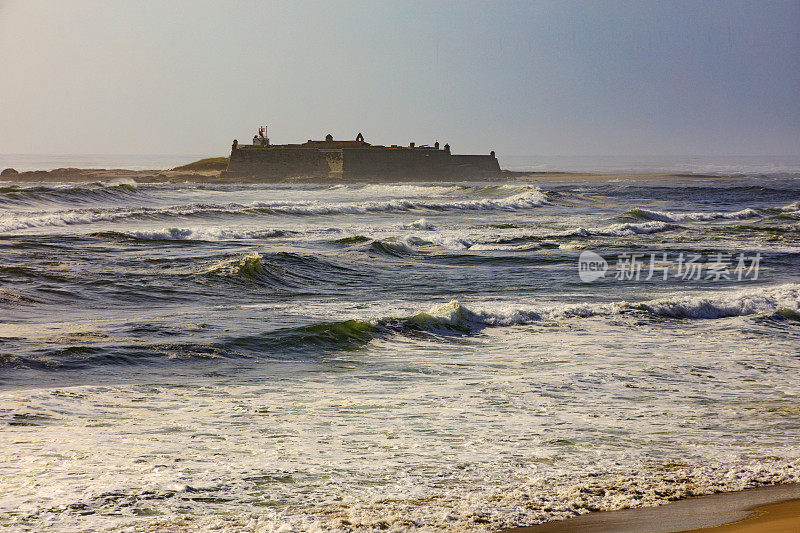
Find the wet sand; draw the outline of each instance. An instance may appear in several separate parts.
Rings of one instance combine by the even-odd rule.
[[[502,533],[567,533],[572,532],[593,533],[666,533],[689,532],[716,533],[762,533],[800,532],[800,484],[785,484],[692,498],[657,507],[592,513],[561,521],[554,521],[527,527],[509,529]]]
[[[777,533],[795,533],[800,532],[800,499],[758,507],[752,511],[750,516],[744,520],[730,524],[699,530],[693,530],[694,532],[713,533],[760,533],[764,532]]]

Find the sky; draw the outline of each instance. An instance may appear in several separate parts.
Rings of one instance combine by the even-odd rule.
[[[0,153],[99,154],[228,154],[232,140],[249,141],[260,124],[267,124],[272,143],[302,142],[332,134],[338,139],[352,139],[361,131],[369,143],[388,144],[450,142],[454,153],[486,153],[491,149],[505,155],[800,155],[800,1],[562,1],[458,1],[281,2],[247,1],[0,0]]]

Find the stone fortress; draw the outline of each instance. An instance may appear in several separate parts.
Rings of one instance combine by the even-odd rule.
[[[240,144],[234,139],[227,169],[221,176],[228,179],[255,178],[262,180],[280,180],[299,178],[364,181],[371,179],[426,180],[491,178],[502,172],[493,151],[486,155],[453,155],[448,144],[440,148],[438,141],[432,146],[425,145],[417,146],[412,142],[407,146],[386,146],[367,143],[360,132],[354,140],[335,140],[329,133],[323,141],[309,140],[302,144],[271,145],[266,134],[266,128],[262,127],[249,145]]]

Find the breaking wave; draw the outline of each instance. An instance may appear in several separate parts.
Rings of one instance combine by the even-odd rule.
[[[581,228],[573,232],[572,235],[605,236],[627,236],[641,234],[648,234],[666,231],[676,227],[663,222],[658,222],[654,221],[640,224],[632,223],[627,223],[617,224],[601,228]]]
[[[688,296],[677,295],[672,297],[636,303],[622,301],[605,304],[572,304],[539,308],[517,308],[493,310],[472,309],[455,301],[436,307],[416,317],[425,317],[438,327],[442,326],[470,330],[488,327],[523,325],[546,321],[616,315],[629,313],[650,315],[656,317],[698,319],[713,319],[769,313],[778,313],[785,317],[787,313],[800,311],[800,284],[787,284],[773,287],[735,291],[721,294]]]
[[[289,270],[278,265],[267,261],[258,253],[252,253],[240,258],[235,258],[217,263],[208,268],[205,273],[225,278],[236,282],[253,283],[264,285],[277,289],[288,290],[295,290],[315,280],[302,274]]]
[[[628,215],[657,221],[668,222],[681,222],[704,221],[723,219],[741,219],[752,218],[762,216],[759,212],[752,208],[748,208],[734,212],[696,212],[684,213],[648,210],[639,208],[635,208],[625,213]]]
[[[375,240],[371,242],[367,248],[367,250],[381,255],[393,257],[401,257],[416,254],[415,250],[413,249],[409,240],[405,239],[398,241],[391,241]]]
[[[399,199],[350,203],[329,204],[313,201],[290,204],[274,202],[255,202],[249,207],[241,206],[247,209],[259,209],[266,213],[301,215],[358,214],[377,212],[398,212],[418,210],[446,211],[451,210],[511,210],[530,209],[547,204],[547,194],[539,189],[532,189],[509,196],[496,198],[488,198],[468,200],[446,199],[437,200]]]
[[[261,347],[289,342],[294,345],[308,343],[316,345],[326,344],[331,348],[351,347],[366,344],[376,337],[396,334],[413,336],[421,334],[443,337],[469,335],[487,328],[527,325],[565,320],[630,314],[673,319],[714,319],[765,314],[779,318],[800,319],[800,284],[787,284],[778,286],[729,292],[724,294],[685,296],[681,295],[638,303],[621,301],[603,304],[586,303],[544,307],[487,309],[478,307],[468,307],[455,300],[445,304],[434,306],[427,311],[404,317],[386,317],[370,320],[351,319],[337,322],[326,322],[303,327],[278,330],[270,334],[271,338],[264,338]]]
[[[425,218],[421,218],[404,227],[406,229],[416,229],[421,230],[432,231],[436,229],[434,225],[430,224]]]
[[[101,201],[128,201],[133,197],[141,194],[134,180],[116,180],[111,182],[98,182],[75,185],[29,186],[12,185],[0,187],[0,205],[7,204],[27,205],[44,202],[59,203],[85,203]]]
[[[667,231],[680,227],[675,225],[662,222],[653,221],[644,223],[627,223],[615,224],[604,227],[586,228],[582,227],[556,232],[529,234],[520,234],[497,238],[477,238],[467,233],[463,234],[447,234],[429,233],[407,236],[398,242],[388,241],[383,244],[400,247],[405,252],[413,252],[413,246],[434,245],[448,250],[459,251],[469,250],[476,251],[513,251],[526,250],[545,245],[548,239],[601,236],[620,237],[655,233]]]
[[[27,215],[16,214],[0,218],[0,232],[5,232],[38,227],[52,227],[85,224],[104,221],[113,221],[143,214],[151,210],[145,208],[133,210],[125,208],[113,209],[70,210],[53,213],[38,213]]]
[[[175,240],[198,241],[213,241],[259,239],[285,236],[294,232],[282,230],[256,230],[248,231],[212,227],[208,228],[165,228],[160,230],[148,231],[113,232],[104,232],[103,235],[128,239],[149,240]]]
[[[236,257],[217,262],[205,268],[201,274],[206,279],[222,279],[233,283],[271,288],[281,291],[297,293],[316,289],[327,286],[350,283],[361,280],[363,275],[349,268],[314,257],[283,252],[272,254],[266,257],[260,253],[254,252],[241,257]]]
[[[455,210],[517,210],[534,208],[547,204],[546,194],[537,188],[502,198],[489,198],[470,200],[423,200],[399,199],[350,203],[328,204],[315,201],[287,203],[283,202],[255,202],[248,204],[230,203],[221,205],[207,204],[174,205],[162,208],[143,207],[133,208],[105,208],[73,209],[49,213],[16,213],[0,218],[0,232],[38,227],[75,225],[132,218],[160,218],[208,215],[241,215],[264,214],[304,216],[310,215],[363,214],[375,212],[400,212],[420,210],[440,211]]]

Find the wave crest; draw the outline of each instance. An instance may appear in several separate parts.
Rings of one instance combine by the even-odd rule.
[[[544,307],[487,309],[467,306],[456,300],[434,306],[426,311],[407,316],[378,318],[370,320],[354,319],[337,322],[328,322],[273,332],[271,339],[261,339],[261,349],[267,345],[294,346],[305,343],[324,345],[332,349],[344,347],[352,348],[364,345],[379,337],[394,335],[414,336],[422,334],[443,337],[470,335],[486,328],[528,325],[565,320],[615,316],[629,314],[676,319],[710,319],[767,314],[776,318],[797,320],[800,315],[800,284],[789,284],[779,286],[730,292],[726,294],[683,296],[677,295],[672,297],[637,303],[621,301],[608,303],[583,303]]]
[[[0,187],[0,205],[7,204],[27,205],[45,202],[50,203],[86,203],[100,201],[129,201],[133,195],[139,195],[139,189],[135,181],[127,179],[120,179],[109,182],[99,182],[64,185],[38,185],[34,186],[20,185],[13,185]]]
[[[705,221],[721,219],[741,219],[752,218],[762,216],[759,212],[752,208],[748,208],[735,212],[695,212],[683,213],[662,211],[648,210],[640,208],[636,208],[624,213],[631,216],[664,222],[682,222]]]
[[[47,226],[64,226],[142,217],[154,219],[209,215],[256,215],[261,214],[307,216],[317,215],[362,214],[377,212],[403,212],[419,210],[439,211],[458,210],[506,210],[511,211],[535,208],[547,204],[546,194],[539,189],[531,189],[510,196],[469,200],[448,199],[436,200],[398,199],[349,203],[328,203],[313,201],[288,203],[284,202],[253,202],[249,204],[230,203],[226,204],[190,204],[161,207],[107,208],[72,209],[49,213],[16,213],[0,218],[0,232]],[[114,187],[128,187],[123,184]]]
[[[274,289],[287,290],[297,289],[308,282],[313,281],[307,277],[270,262],[265,261],[261,254],[254,252],[243,257],[226,260],[215,264],[208,268],[205,273],[225,278],[236,282],[253,283],[260,285],[265,285]]]
[[[205,228],[164,228],[160,230],[120,232],[109,232],[110,234],[127,238],[141,240],[170,240],[203,241],[242,240],[251,239],[261,239],[284,236],[292,232],[280,230],[235,230],[215,227]]]

